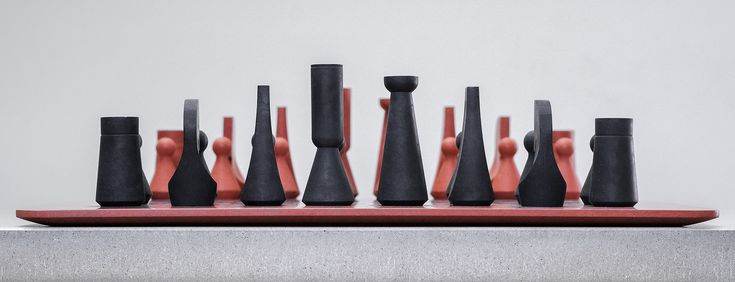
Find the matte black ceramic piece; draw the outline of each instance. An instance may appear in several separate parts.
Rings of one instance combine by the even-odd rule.
[[[251,142],[253,147],[251,155],[250,164],[240,198],[244,205],[265,206],[279,206],[286,200],[285,193],[280,178],[275,156],[274,141],[271,124],[270,107],[270,99],[269,86],[263,85],[259,85],[257,93],[257,107],[255,131]]]
[[[634,148],[633,150],[632,124],[633,120],[628,118],[597,118],[595,122],[594,148],[589,196],[590,203],[595,206],[608,207],[631,207],[638,203]]]
[[[453,183],[455,179],[456,173],[453,173],[451,178],[448,184],[446,185],[448,186],[445,192],[447,199],[451,193],[453,187],[452,184]],[[457,135],[455,139],[455,143],[458,150],[458,153],[463,139],[463,134],[461,130]],[[456,165],[455,167],[455,172],[456,170]]]
[[[552,134],[553,130],[552,121],[552,114],[550,102],[546,100],[535,100],[534,105],[533,158],[530,164],[525,164],[529,167],[522,174],[518,188],[518,198],[519,202],[522,206],[545,207],[559,207],[563,206],[566,192],[566,183],[557,165],[553,151],[553,143]],[[524,147],[526,142],[524,138]]]
[[[344,144],[343,115],[343,78],[342,65],[334,64],[317,64],[311,66],[312,142],[318,147],[302,200],[307,205],[351,205],[354,201],[354,196],[343,165],[339,149]]]
[[[534,149],[534,131],[529,131],[524,137],[523,141],[523,145],[526,150],[528,154],[527,160],[525,164],[519,180],[525,179],[525,177],[532,166],[534,157],[535,156]],[[514,194],[517,201],[519,201],[519,191],[517,187]]]
[[[385,76],[384,85],[391,94],[380,181],[377,198],[380,204],[388,206],[421,206],[428,200],[428,196],[413,108],[412,93],[418,86],[418,77],[412,76]]]
[[[488,206],[495,200],[485,153],[482,131],[480,107],[479,94],[479,87],[466,87],[466,93],[461,145],[459,149],[458,159],[454,174],[450,183],[451,191],[448,199],[452,205],[465,206]]]
[[[142,169],[140,148],[142,144],[142,140],[139,134],[139,117],[102,117],[101,122],[101,132],[96,193],[96,202],[101,206],[137,206],[147,204],[150,197],[150,188]]]
[[[581,200],[582,200],[585,205],[591,205],[590,201],[589,200],[590,189],[592,174],[592,170],[590,167],[590,169],[583,185],[580,195]],[[590,148],[594,153],[594,138],[596,137],[592,136],[590,140]]]
[[[203,156],[203,153],[208,143],[206,135],[199,130],[198,99],[186,99],[184,106],[184,120],[183,124],[184,134],[184,142],[181,159],[175,171],[168,184],[171,203],[174,206],[213,206],[216,195],[216,191],[217,185],[211,176]]]

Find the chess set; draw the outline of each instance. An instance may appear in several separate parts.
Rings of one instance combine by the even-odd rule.
[[[529,156],[520,173],[513,158],[517,151],[517,142],[510,137],[510,117],[498,117],[492,163],[488,164],[481,120],[479,87],[466,87],[462,129],[456,133],[453,107],[445,107],[440,159],[431,189],[427,187],[413,108],[412,92],[418,87],[418,76],[385,76],[383,82],[391,98],[379,100],[384,116],[374,188],[375,201],[355,202],[358,192],[347,155],[350,145],[350,111],[351,89],[343,87],[342,64],[317,64],[311,66],[311,105],[312,139],[316,152],[303,195],[296,181],[289,146],[285,107],[277,107],[276,135],[272,129],[269,85],[257,87],[255,131],[251,138],[252,152],[247,173],[243,175],[234,156],[234,119],[225,116],[223,136],[214,140],[212,147],[216,160],[210,172],[204,157],[209,142],[206,134],[199,129],[199,100],[190,99],[184,101],[183,130],[159,130],[155,171],[149,183],[142,169],[138,117],[102,117],[96,198],[99,207],[49,210],[16,210],[16,217],[51,226],[219,225],[470,225],[619,226],[680,226],[702,222],[716,218],[719,211],[662,204],[638,203],[637,185],[632,132],[633,119],[627,118],[595,118],[595,132],[590,141],[593,157],[592,165],[582,185],[575,173],[573,131],[553,130],[551,103],[545,100],[534,101],[534,128],[526,134],[522,143]]]

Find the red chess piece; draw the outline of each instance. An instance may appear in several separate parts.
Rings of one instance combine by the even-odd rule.
[[[573,137],[574,133],[570,130],[553,131],[553,148],[556,161],[560,171],[567,185],[565,199],[570,200],[579,200],[580,198],[581,186],[578,178],[576,172],[573,154],[574,150]]]
[[[173,139],[167,137],[163,137],[158,140],[156,147],[157,157],[155,171],[150,184],[153,199],[169,199],[168,190],[168,183],[175,171],[177,164],[175,163],[174,156],[176,152],[177,145]]]
[[[441,146],[440,159],[431,193],[434,199],[447,199],[446,191],[455,169],[456,169],[458,149],[456,145],[456,139],[454,115],[454,107],[444,107],[444,129]]]
[[[216,155],[216,160],[211,172],[211,176],[217,182],[217,199],[239,199],[242,186],[238,182],[234,171],[230,157],[232,152],[232,143],[230,139],[226,137],[221,137],[216,139],[212,147]]]
[[[287,124],[286,115],[286,107],[277,107],[277,122],[275,148],[276,161],[277,163],[280,179],[284,188],[284,191],[287,199],[293,199],[300,195],[300,191],[297,184],[291,159],[290,150],[288,142]]]
[[[234,174],[240,186],[244,186],[244,178],[242,175],[238,165],[235,158],[234,147],[234,117],[224,117],[223,124],[223,136],[230,139],[233,144],[229,159],[231,162]]]
[[[499,148],[499,144],[501,139],[506,138],[510,136],[510,117],[504,116],[500,116],[502,117],[498,117],[496,130],[495,143],[496,150],[495,151],[495,156],[492,163],[490,171],[490,176],[492,180],[496,175],[499,168],[500,160]]]
[[[390,98],[382,98],[379,102],[380,106],[384,109],[384,117],[382,130],[381,137],[381,141],[379,150],[379,154],[377,166],[375,182],[374,187],[374,195],[377,196],[380,179],[382,163],[385,141],[387,124],[388,112],[390,102]]]
[[[157,134],[157,139],[160,139],[164,137],[168,137],[174,141],[176,145],[176,149],[173,156],[173,160],[177,166],[180,160],[183,151],[184,137],[183,130],[159,130]]]
[[[352,173],[350,164],[346,154],[350,147],[351,139],[351,88],[343,88],[343,95],[344,96],[343,103],[343,110],[344,144],[340,150],[340,153],[344,168],[354,196],[357,196],[359,193],[356,186],[354,178]]]
[[[514,156],[517,151],[517,145],[515,141],[509,137],[506,137],[499,140],[497,147],[498,155],[499,159],[495,174],[495,175],[491,180],[496,200],[497,199],[515,199],[515,190],[518,185],[520,176],[514,161]]]

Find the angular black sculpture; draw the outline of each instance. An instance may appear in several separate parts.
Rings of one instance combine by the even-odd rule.
[[[316,154],[302,200],[307,205],[351,205],[354,201],[354,196],[344,168],[339,150],[344,141],[343,118],[343,78],[342,65],[334,64],[316,64],[311,66],[311,93],[312,115],[312,141],[317,148]]]
[[[553,151],[553,145],[552,134],[553,130],[552,121],[552,114],[550,102],[546,100],[536,100],[534,103],[534,113],[533,152],[528,152],[533,155],[532,161],[524,171],[518,186],[518,198],[519,202],[522,206],[545,207],[559,207],[563,206],[566,192],[566,183],[557,165]],[[524,147],[526,142],[524,137]]]
[[[206,135],[199,130],[198,99],[186,99],[184,106],[184,120],[183,124],[184,134],[184,142],[181,159],[175,171],[168,184],[170,199],[172,206],[213,206],[216,195],[216,191],[217,185],[211,176],[203,156],[203,153],[208,143]]]
[[[252,140],[253,149],[251,155],[250,163],[245,182],[240,196],[242,203],[246,205],[263,206],[279,206],[286,200],[284,190],[281,182],[275,157],[274,140],[271,124],[270,107],[270,99],[269,86],[259,85],[257,95],[257,107],[255,131]]]
[[[590,189],[592,174],[592,170],[591,167],[583,185],[582,189],[580,193],[580,197],[584,204],[585,205],[591,205],[591,203],[589,200]],[[596,137],[592,136],[590,140],[590,148],[594,155],[594,138]]]
[[[589,195],[589,201],[593,206],[612,207],[631,207],[638,203],[636,174],[632,132],[632,118],[596,118],[595,123],[594,148]]]
[[[447,186],[445,193],[447,197],[448,198],[451,193],[453,187],[452,184],[454,181],[456,177],[456,173],[453,173],[451,178]],[[461,130],[457,135],[455,139],[455,144],[459,153],[459,150],[461,146],[463,138],[463,133]],[[455,170],[456,172],[456,168],[455,166]]]
[[[462,140],[459,149],[458,159],[454,174],[450,183],[451,191],[448,198],[449,202],[453,205],[462,206],[488,206],[495,200],[485,153],[482,131],[479,95],[479,87],[466,87],[466,93],[463,126],[462,131]]]
[[[147,204],[150,198],[150,188],[142,168],[140,148],[143,140],[139,134],[139,117],[102,117],[101,122],[101,132],[96,193],[96,201],[101,207],[114,206],[137,206]]]
[[[528,154],[527,160],[522,171],[520,176],[519,181],[524,179],[532,167],[533,161],[535,155],[534,146],[534,131],[530,131],[524,136],[523,143],[524,147]],[[519,190],[520,189],[516,188],[514,194],[515,198],[520,202],[519,197]]]
[[[428,199],[425,178],[413,108],[412,93],[418,86],[418,76],[385,76],[384,85],[391,93],[382,164],[381,174],[377,198],[380,204],[387,206],[422,206]]]

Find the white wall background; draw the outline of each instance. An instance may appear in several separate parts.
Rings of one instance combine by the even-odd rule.
[[[223,114],[236,116],[237,156],[244,173],[247,169],[250,152],[248,140],[254,128],[256,84],[271,84],[274,125],[276,105],[288,106],[291,147],[298,182],[303,190],[315,151],[310,139],[310,108],[309,65],[313,63],[344,63],[345,85],[353,88],[353,145],[349,154],[362,199],[370,200],[383,115],[377,99],[388,95],[382,84],[383,75],[410,74],[421,77],[414,101],[429,189],[438,163],[443,105],[457,105],[458,128],[465,85],[481,86],[484,132],[490,160],[497,115],[511,115],[511,134],[518,142],[532,126],[533,99],[544,98],[552,101],[555,128],[576,129],[578,174],[583,182],[592,159],[587,143],[594,130],[594,117],[633,117],[640,200],[719,208],[724,221],[734,216],[732,174],[735,151],[728,149],[733,139],[735,80],[735,1],[191,1],[4,1],[0,2],[0,122],[2,126],[0,173],[0,216],[2,224],[24,224],[14,218],[14,209],[94,205],[100,115],[140,115],[144,169],[150,178],[154,170],[156,130],[181,128],[184,98],[199,98],[201,126],[213,140],[221,135]],[[521,148],[515,159],[521,169],[527,154]],[[215,160],[211,150],[206,153],[210,167]]]

